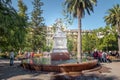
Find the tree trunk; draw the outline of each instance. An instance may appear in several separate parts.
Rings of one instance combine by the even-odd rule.
[[[78,50],[77,56],[79,64],[81,61],[82,63],[82,42],[81,29],[81,19],[82,18],[78,17],[78,45],[77,52]]]
[[[120,31],[118,34],[118,51],[120,55]]]
[[[118,51],[120,55],[120,22],[117,23],[118,37]]]

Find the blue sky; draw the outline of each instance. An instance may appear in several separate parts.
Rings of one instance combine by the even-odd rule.
[[[104,27],[106,25],[103,18],[103,17],[108,14],[106,13],[108,9],[112,8],[115,4],[120,4],[120,1],[118,0],[98,0],[97,5],[98,6],[94,6],[94,13],[91,13],[91,15],[87,15],[86,13],[85,17],[82,20],[82,29],[85,30],[89,30],[96,29],[100,27]],[[64,0],[41,0],[44,4],[44,6],[42,6],[43,13],[42,16],[43,16],[45,20],[45,24],[48,26],[49,26],[55,23],[55,21],[57,18],[61,18],[63,17],[62,12],[63,8],[62,6],[62,2],[64,2]],[[27,13],[29,14],[30,17],[30,14],[33,8],[31,7],[33,7],[31,1],[34,1],[32,0],[23,0],[26,5],[27,5],[28,9]],[[77,29],[77,19],[74,19],[74,23],[68,27],[71,29]],[[12,4],[14,8],[15,7],[16,10],[18,10],[17,5],[17,0],[12,0]]]

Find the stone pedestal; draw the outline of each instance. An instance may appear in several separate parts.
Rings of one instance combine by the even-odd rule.
[[[58,26],[56,31],[53,37],[53,49],[51,55],[51,59],[54,60],[66,60],[70,59],[70,58],[67,48],[67,40],[65,32],[63,32],[60,28],[60,26]]]
[[[66,52],[68,52],[67,48],[54,48],[52,52],[55,53]]]
[[[70,56],[68,52],[54,52],[56,53],[51,53],[51,60],[58,60],[56,61],[61,60],[69,60],[70,58]]]

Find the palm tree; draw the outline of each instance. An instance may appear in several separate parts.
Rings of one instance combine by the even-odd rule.
[[[81,20],[85,15],[85,9],[86,11],[90,16],[90,11],[94,12],[93,11],[93,5],[96,4],[97,0],[66,0],[64,4],[65,5],[65,9],[67,10],[68,15],[72,15],[74,18],[78,18],[78,51],[77,49],[78,53],[77,55],[78,59],[78,63],[79,62],[83,61],[81,60],[82,58],[81,53],[82,55],[82,44],[81,29]]]
[[[116,26],[118,34],[118,44],[119,54],[120,52],[120,5],[118,4],[117,3],[114,7],[108,10],[108,15],[103,18],[105,18],[105,22],[109,25],[114,26]]]

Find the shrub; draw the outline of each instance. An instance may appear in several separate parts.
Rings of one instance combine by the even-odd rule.
[[[5,53],[0,53],[0,57],[3,58],[9,58],[9,55]]]

